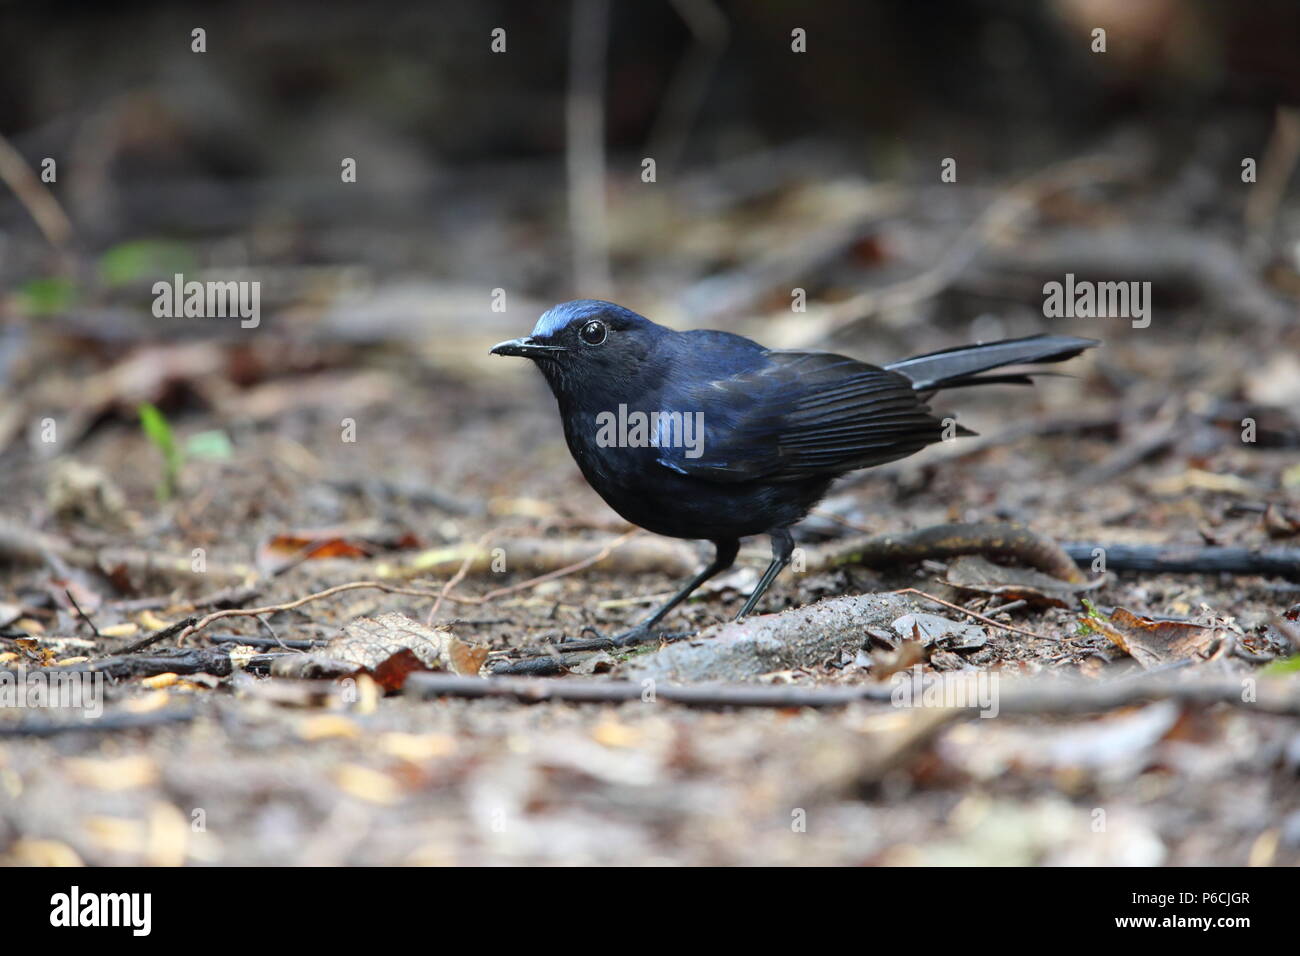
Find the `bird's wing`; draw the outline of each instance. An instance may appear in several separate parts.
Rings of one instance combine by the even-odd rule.
[[[760,479],[786,481],[833,474],[903,458],[941,438],[943,423],[932,416],[907,377],[836,354],[814,352],[770,351],[758,366],[700,384],[679,395],[675,405],[686,414],[697,412],[702,416],[703,440],[694,447],[660,441],[659,464],[686,475],[723,483]]]

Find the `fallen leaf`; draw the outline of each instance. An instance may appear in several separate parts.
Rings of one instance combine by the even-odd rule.
[[[351,796],[372,803],[383,805],[396,804],[401,798],[401,789],[395,780],[387,774],[357,764],[341,764],[336,768],[334,779],[339,788]]]
[[[905,670],[924,661],[925,653],[921,640],[903,640],[895,651],[872,654],[872,675],[879,680],[886,680],[894,674]]]
[[[390,532],[347,530],[335,528],[313,531],[296,531],[272,536],[259,546],[256,557],[257,567],[266,574],[275,575],[305,560],[367,558],[384,551],[413,549],[420,546],[419,540],[409,532],[394,533]]]
[[[163,620],[156,615],[151,611],[146,610],[140,613],[137,620],[141,628],[148,632],[155,632],[164,629],[169,626],[169,622]]]
[[[130,622],[127,622],[99,628],[99,633],[101,637],[110,637],[115,638],[132,636],[138,632],[138,626],[134,623]]]
[[[142,755],[135,755],[109,759],[69,758],[64,762],[69,776],[80,785],[103,791],[118,791],[142,788],[156,783],[159,777],[158,767],[152,758]]]
[[[1270,538],[1278,539],[1285,538],[1300,534],[1300,515],[1284,509],[1273,502],[1266,507],[1263,517],[1264,530]]]
[[[937,615],[916,612],[904,615],[892,622],[892,626],[901,637],[910,635],[925,648],[942,641],[948,650],[968,650],[982,647],[987,641],[987,636],[983,628],[977,625],[955,622]]]
[[[380,735],[378,742],[381,750],[392,756],[414,763],[454,754],[458,749],[455,739],[446,734],[414,734],[399,732],[390,732]]]
[[[1257,495],[1260,491],[1255,485],[1235,475],[1217,474],[1194,468],[1190,468],[1183,473],[1159,479],[1151,483],[1150,488],[1154,493],[1164,495],[1178,495],[1194,490],[1244,495]]]
[[[325,656],[351,665],[370,674],[384,689],[390,691],[400,689],[411,672],[419,670],[447,670],[463,676],[477,675],[488,654],[488,648],[463,642],[446,627],[428,628],[400,614],[387,613],[374,618],[360,618],[346,626],[343,633],[332,640],[322,651]]]
[[[344,716],[333,714],[322,714],[306,718],[298,724],[297,731],[299,737],[304,740],[311,741],[334,738],[355,738],[360,736],[360,728],[355,722]]]
[[[1101,632],[1123,651],[1133,657],[1142,667],[1148,668],[1177,660],[1208,657],[1219,644],[1221,631],[1217,628],[1178,621],[1159,621],[1137,615],[1123,608],[1116,608],[1109,618],[1094,614],[1083,619],[1083,623]]]
[[[256,556],[256,565],[265,575],[275,575],[302,561],[332,558],[364,558],[371,555],[364,548],[338,537],[312,537],[301,534],[285,534],[271,537],[259,547]]]
[[[25,838],[15,841],[10,850],[11,858],[20,865],[46,867],[80,867],[85,865],[79,855],[67,844],[53,840],[31,839]]]
[[[949,566],[945,582],[956,588],[983,594],[1000,596],[1009,600],[1024,600],[1035,605],[1061,607],[1073,606],[1077,595],[1101,586],[1105,580],[1103,576],[1089,582],[1068,583],[1036,569],[1002,566],[976,554],[957,557]]]

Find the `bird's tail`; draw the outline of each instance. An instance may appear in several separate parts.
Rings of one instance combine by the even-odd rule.
[[[921,392],[980,384],[1004,383],[1031,384],[1030,374],[1008,374],[981,376],[982,372],[1013,365],[1054,363],[1069,359],[1100,343],[1096,340],[1058,335],[1038,335],[1028,337],[953,348],[899,361],[885,367],[889,370],[900,373],[912,381],[914,390]]]

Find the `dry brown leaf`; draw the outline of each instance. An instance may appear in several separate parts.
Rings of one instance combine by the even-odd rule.
[[[153,785],[159,778],[158,767],[152,758],[142,755],[135,755],[109,759],[81,758],[69,758],[66,762],[66,768],[69,776],[80,785],[103,791],[116,791],[136,789]]]
[[[358,764],[341,764],[336,768],[334,778],[337,786],[343,791],[353,797],[372,803],[382,805],[391,805],[397,803],[402,797],[400,785],[388,774]]]
[[[463,642],[446,627],[428,628],[400,614],[386,613],[373,618],[361,618],[346,626],[343,634],[331,641],[322,651],[329,658],[350,664],[368,673],[387,691],[400,689],[411,672],[419,670],[447,670],[462,676],[476,676],[488,654],[488,648]]]
[[[1116,608],[1109,619],[1093,616],[1084,619],[1085,623],[1101,632],[1123,651],[1131,656],[1145,669],[1173,661],[1208,657],[1219,644],[1221,632],[1218,628],[1177,621],[1159,621],[1137,615],[1123,608]]]
[[[383,551],[412,549],[421,546],[419,541],[412,533],[385,534],[336,528],[313,531],[295,531],[272,536],[260,545],[257,552],[256,564],[263,573],[274,575],[305,560],[334,559],[358,559],[371,557]]]
[[[1104,577],[1088,582],[1074,584],[1063,581],[1036,569],[1003,566],[977,555],[965,555],[952,560],[946,575],[946,583],[958,589],[1002,597],[1008,600],[1022,600],[1041,606],[1069,607],[1075,605],[1075,599],[1078,594],[1097,588],[1104,583]]]
[[[306,718],[298,724],[297,731],[299,737],[304,740],[311,741],[334,738],[352,739],[360,736],[360,728],[355,722],[344,716],[333,714],[322,714]]]

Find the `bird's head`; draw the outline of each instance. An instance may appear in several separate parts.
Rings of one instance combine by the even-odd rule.
[[[535,362],[555,394],[562,399],[577,389],[605,390],[627,384],[639,378],[651,362],[659,340],[672,332],[617,304],[598,300],[575,300],[557,305],[542,314],[529,336],[500,343],[491,349],[491,354],[524,357]]]

